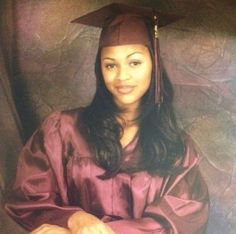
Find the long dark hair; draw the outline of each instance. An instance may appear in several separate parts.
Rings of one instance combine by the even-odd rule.
[[[153,74],[149,89],[143,97],[140,106],[140,114],[137,119],[139,123],[139,138],[138,142],[141,155],[138,170],[146,170],[150,173],[156,174],[163,176],[178,172],[179,168],[176,164],[177,160],[183,156],[184,152],[184,145],[181,131],[177,124],[173,108],[173,98],[174,94],[172,85],[164,69],[163,70],[162,78],[163,80],[162,90],[163,96],[163,103],[159,106],[155,105],[154,98],[154,90],[155,78]],[[84,136],[93,150],[96,163],[107,171],[99,177],[103,179],[110,178],[120,171],[122,163],[122,148],[120,141],[123,131],[121,124],[117,120],[117,116],[123,111],[118,108],[114,102],[111,94],[107,89],[104,83],[101,70],[101,49],[99,49],[97,55],[95,67],[95,71],[97,80],[97,87],[95,95],[90,105],[85,108],[81,114],[79,127]],[[149,48],[150,53],[153,59],[153,48]]]

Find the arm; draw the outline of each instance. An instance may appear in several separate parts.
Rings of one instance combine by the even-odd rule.
[[[45,223],[48,223],[67,227],[67,218],[80,209],[77,207],[70,207],[69,204],[67,194],[67,188],[65,180],[63,160],[63,144],[60,132],[60,113],[54,113],[45,120],[40,128],[32,136],[22,150],[19,160],[17,170],[16,180],[7,203],[5,206],[7,213],[18,223],[28,230],[32,230]]]
[[[150,233],[157,234],[165,233],[178,234],[200,234],[205,233],[206,226],[208,218],[209,204],[208,192],[207,187],[201,175],[198,167],[199,163],[199,158],[192,144],[188,143],[186,150],[186,153],[183,164],[184,168],[185,168],[183,172],[177,176],[173,176],[169,177],[164,181],[164,185],[160,194],[152,195],[151,202],[147,204],[141,219],[120,220],[106,223],[118,234],[128,233],[131,234],[146,234]],[[155,194],[156,188],[151,186],[149,190],[149,194]],[[156,180],[161,179],[155,176]]]

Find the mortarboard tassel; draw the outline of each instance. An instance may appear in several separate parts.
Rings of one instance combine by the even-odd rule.
[[[160,57],[159,40],[158,21],[158,19],[156,15],[154,15],[154,66],[155,84],[155,94],[154,92],[155,98],[155,104],[157,104],[160,108],[161,103],[163,102],[163,98],[161,90],[162,84],[162,75],[160,61]]]

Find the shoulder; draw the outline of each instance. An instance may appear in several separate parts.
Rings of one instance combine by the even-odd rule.
[[[43,126],[47,126],[47,127],[56,125],[61,124],[75,124],[78,120],[84,108],[77,108],[75,109],[59,111],[55,111],[51,113],[43,120],[42,125]]]
[[[79,108],[75,109],[59,111],[55,111],[48,115],[43,121],[41,125],[41,128],[43,132],[47,133],[51,133],[56,131],[60,131],[64,132],[70,130],[76,126],[79,119],[80,115],[83,110],[83,108]]]
[[[186,134],[183,139],[184,139],[185,150],[183,159],[182,164],[183,167],[186,168],[194,166],[198,166],[201,160],[201,157],[199,153],[200,152],[198,147],[197,146],[197,145],[190,135]]]

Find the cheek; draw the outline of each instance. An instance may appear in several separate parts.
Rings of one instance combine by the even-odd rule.
[[[141,78],[140,82],[142,86],[143,89],[148,89],[151,83],[152,74],[152,70],[150,66],[148,69],[145,69],[141,72],[140,72],[139,76],[140,74],[140,80]]]
[[[105,85],[107,85],[109,83],[110,77],[108,72],[104,69],[102,69],[102,75]]]
[[[110,72],[102,71],[102,74],[104,82],[105,85],[108,90],[111,91],[111,89],[114,79],[112,75],[111,76]]]

